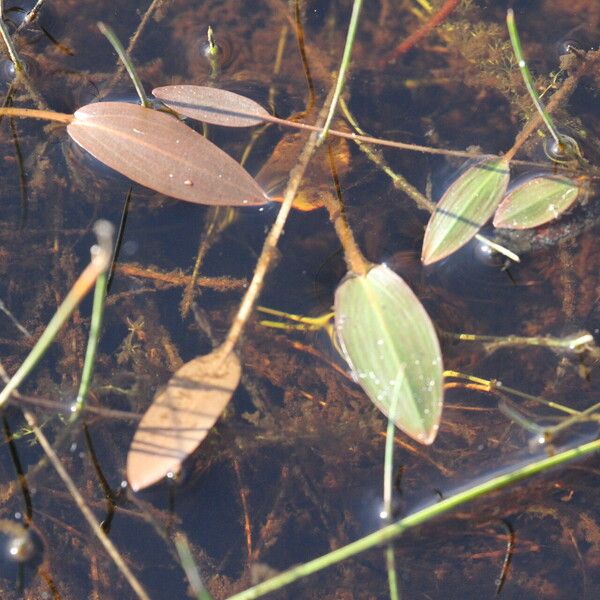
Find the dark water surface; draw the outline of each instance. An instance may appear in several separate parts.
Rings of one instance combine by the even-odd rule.
[[[245,376],[228,413],[184,469],[183,480],[130,498],[120,490],[127,452],[136,424],[157,390],[182,363],[208,350],[225,335],[279,204],[240,210],[215,240],[200,269],[205,285],[196,297],[196,315],[180,316],[180,301],[204,230],[216,214],[211,208],[177,202],[134,184],[117,269],[110,289],[90,405],[134,413],[132,420],[88,412],[57,451],[84,497],[153,600],[189,597],[186,580],[170,541],[178,530],[186,533],[205,582],[216,599],[250,587],[253,576],[264,577],[330,551],[380,527],[385,419],[346,373],[346,367],[324,334],[275,331],[251,322],[239,350]],[[345,97],[361,128],[379,137],[460,150],[473,146],[491,154],[507,151],[532,108],[510,50],[504,24],[506,7],[515,6],[527,56],[541,88],[561,80],[557,48],[567,40],[578,40],[585,51],[600,41],[600,4],[594,0],[464,1],[441,27],[392,64],[385,57],[426,18],[425,2],[365,2]],[[385,262],[407,280],[441,330],[485,335],[564,336],[585,330],[600,339],[600,228],[591,221],[549,244],[512,239],[515,248],[525,248],[521,263],[502,270],[502,261],[485,259],[474,243],[434,267],[423,269],[419,257],[427,215],[356,147],[335,143],[342,193],[358,241],[369,261]],[[597,598],[600,594],[600,465],[596,456],[484,500],[406,535],[394,545],[402,598]],[[0,138],[0,299],[10,315],[0,312],[0,361],[8,373],[14,373],[89,259],[93,221],[101,217],[118,225],[131,183],[94,160],[70,141],[61,125],[3,117]],[[229,1],[164,0],[145,23],[132,54],[146,89],[176,83],[206,83],[211,71],[203,52],[209,24],[223,50],[215,85],[243,93],[284,117],[305,110],[309,96],[294,24],[294,4],[279,0]],[[5,412],[3,445],[0,454],[0,519],[30,521],[39,548],[21,570],[5,556],[0,568],[1,598],[122,599],[136,597],[95,538],[51,467],[30,471],[43,456],[15,402]],[[16,35],[37,100],[21,85],[10,90],[10,64],[0,64],[2,95],[10,104],[69,112],[100,98],[137,101],[126,75],[115,80],[116,56],[95,25],[106,21],[125,42],[137,29],[150,2],[47,0],[37,25]],[[448,389],[439,435],[432,447],[419,447],[399,432],[395,452],[397,516],[477,479],[544,455],[544,447],[531,448],[531,434],[498,410],[498,397],[472,389]],[[444,367],[499,381],[581,411],[598,401],[599,355],[565,356],[540,347],[487,349],[443,338]],[[346,265],[324,209],[309,212],[293,211],[259,303],[272,308],[312,316],[328,312]],[[87,300],[20,391],[56,403],[53,409],[34,408],[48,438],[56,440],[78,389],[92,304]],[[305,119],[311,123],[325,98],[342,53],[351,1],[300,2],[299,14],[316,105]],[[376,549],[269,596],[280,598],[389,598],[383,550]],[[597,74],[582,80],[568,103],[555,113],[556,123],[578,139],[590,164],[600,166],[600,80]],[[437,200],[462,164],[460,159],[387,150],[377,152],[415,187]],[[270,126],[256,140],[245,166],[254,176],[277,151],[285,130]],[[335,191],[324,153],[308,169],[304,190],[308,198]],[[209,128],[209,138],[239,161],[253,131]],[[532,401],[515,400],[529,420],[546,425],[562,416]],[[598,427],[588,423],[557,439],[557,447],[595,438]],[[520,158],[545,162],[539,132],[521,152]],[[279,38],[284,39],[280,72],[273,74]],[[9,16],[20,19],[19,2],[4,2]],[[166,542],[149,522],[152,517],[166,532]],[[272,173],[273,186],[288,172],[281,168]],[[106,497],[108,488],[116,494],[114,514]],[[18,484],[16,470],[26,473],[26,489]],[[588,203],[598,202],[592,185]]]

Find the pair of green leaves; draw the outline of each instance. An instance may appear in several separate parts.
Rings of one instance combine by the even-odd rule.
[[[523,229],[537,227],[556,219],[572,206],[581,192],[581,184],[567,177],[544,174],[518,182],[510,192],[506,194],[510,176],[508,160],[496,157],[489,157],[470,167],[450,185],[440,200],[426,228],[422,251],[422,261],[426,266],[445,258],[469,242],[486,222],[495,214],[493,223],[496,228]]]

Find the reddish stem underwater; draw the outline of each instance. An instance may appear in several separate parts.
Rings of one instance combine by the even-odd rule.
[[[407,38],[397,45],[395,49],[385,58],[384,65],[394,61],[414,47],[420,41],[427,36],[430,31],[442,23],[460,3],[460,0],[447,0],[440,9],[434,14],[418,29]]]

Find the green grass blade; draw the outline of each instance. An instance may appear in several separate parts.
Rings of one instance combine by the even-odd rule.
[[[335,295],[335,326],[342,353],[350,366],[356,379],[372,401],[389,418],[392,405],[397,402],[397,409],[394,421],[397,427],[416,440],[425,444],[431,444],[437,435],[443,402],[443,370],[441,353],[434,327],[423,306],[406,283],[396,274],[383,264],[371,269],[366,275],[349,277],[340,284]]]
[[[509,165],[503,158],[490,157],[470,167],[451,184],[442,197],[426,228],[422,252],[422,260],[425,265],[431,264],[448,256],[470,241],[490,218],[500,202],[506,190],[509,179]]]

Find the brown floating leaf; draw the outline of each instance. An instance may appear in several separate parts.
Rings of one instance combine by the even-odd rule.
[[[165,388],[159,392],[142,419],[134,435],[127,459],[127,478],[133,490],[138,491],[156,483],[171,473],[176,473],[180,470],[182,462],[199,446],[224,410],[238,385],[241,375],[240,363],[233,352],[224,359],[218,348],[208,355],[197,357],[181,367],[170,380]]]
[[[268,112],[256,102],[246,97],[230,91],[205,86],[185,85],[174,85],[155,88],[152,92],[155,97],[162,101],[165,105],[179,113],[190,118],[212,124],[231,127],[245,127],[258,125],[263,122],[263,118],[269,116]]]
[[[261,205],[268,202],[264,192],[251,176],[232,158],[204,137],[171,116],[158,111],[131,104],[118,102],[106,102],[86,105],[75,112],[73,122],[66,127],[69,135],[80,145],[100,161],[133,180],[156,191],[175,198],[200,204],[242,206]]]

